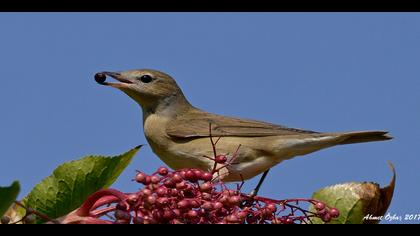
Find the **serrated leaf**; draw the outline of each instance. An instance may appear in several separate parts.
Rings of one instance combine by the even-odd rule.
[[[339,184],[327,187],[317,191],[313,194],[312,198],[319,200],[325,203],[330,207],[336,207],[340,212],[340,216],[328,223],[337,224],[365,224],[378,223],[380,220],[368,220],[371,219],[379,219],[378,217],[383,216],[387,210],[391,202],[395,186],[396,175],[394,166],[390,163],[389,163],[393,173],[393,177],[390,184],[384,188],[380,188],[379,184],[370,182],[366,182],[358,183],[356,182]],[[314,218],[312,222],[320,224],[324,223],[320,218]],[[313,207],[311,207],[310,211],[314,211]]]
[[[0,217],[4,215],[5,213],[14,202],[16,199],[19,193],[20,189],[20,185],[18,181],[14,181],[10,186],[6,187],[0,187]]]
[[[26,206],[45,214],[53,219],[64,215],[79,207],[88,196],[100,189],[109,187],[117,178],[128,165],[141,146],[138,146],[121,155],[112,157],[96,156],[88,156],[81,159],[65,163],[56,168],[50,176],[46,178],[36,185],[23,201]]]

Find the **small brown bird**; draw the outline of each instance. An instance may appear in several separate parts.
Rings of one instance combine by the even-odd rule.
[[[272,167],[285,160],[336,145],[388,140],[393,137],[388,136],[386,131],[363,131],[323,133],[278,125],[254,120],[235,118],[213,114],[203,111],[193,106],[188,102],[180,88],[172,77],[159,71],[146,69],[121,72],[102,72],[95,75],[95,79],[98,83],[120,89],[142,106],[144,133],[153,151],[169,166],[174,169],[189,168],[199,168],[207,171],[212,169],[214,162],[205,156],[213,156],[213,150],[209,138],[210,133],[209,124],[211,124],[211,136],[216,137],[222,137],[217,144],[217,153],[222,154],[231,154],[238,149],[235,164],[228,166],[222,175],[223,181],[239,181],[251,178],[261,173],[266,172]],[[115,83],[106,82],[106,75],[119,81]]]

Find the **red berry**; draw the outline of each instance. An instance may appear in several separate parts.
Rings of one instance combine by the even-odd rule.
[[[182,174],[175,173],[172,177],[172,181],[176,183],[179,183],[183,181],[183,179],[181,175]]]
[[[269,211],[269,212],[274,213],[277,209],[276,205],[272,203],[269,204],[264,207]]]
[[[189,180],[187,181],[196,182],[197,180],[197,179],[194,172],[195,171],[189,170],[187,171],[186,171],[185,175],[185,179]]]
[[[203,173],[201,170],[194,170],[193,173],[194,171],[195,178],[200,179],[201,181]]]
[[[147,188],[143,189],[140,191],[140,193],[141,195],[146,197],[152,194],[152,191],[149,189],[145,189]]]
[[[151,195],[146,198],[146,202],[150,204],[154,204],[156,201],[156,197],[152,195]]]
[[[177,207],[180,209],[185,209],[190,207],[190,201],[188,200],[184,200],[186,199],[182,200],[177,203]]]
[[[322,216],[322,220],[327,223],[330,222],[332,218],[330,214],[328,213],[326,213],[326,214]]]
[[[203,203],[201,207],[204,209],[209,211],[213,209],[213,204],[210,202],[207,202]]]
[[[144,224],[144,218],[142,217],[134,217],[133,219],[133,223],[136,224]]]
[[[178,209],[174,209],[172,210],[176,218],[177,217],[181,216],[181,211]]]
[[[127,221],[131,220],[131,216],[128,212],[121,210],[116,210],[114,213],[115,218],[119,220],[127,220]]]
[[[147,175],[144,173],[141,172],[137,174],[135,178],[136,182],[144,184],[146,183],[146,179]]]
[[[182,182],[176,184],[176,189],[182,190],[187,188],[189,186],[185,183],[187,182],[182,181]]]
[[[214,202],[213,204],[213,208],[215,209],[219,209],[223,208],[223,204],[222,203],[217,201],[218,202]]]
[[[176,197],[179,193],[180,192],[176,189],[170,189],[170,193],[172,197],[173,196]]]
[[[127,210],[127,206],[122,202],[118,202],[120,203],[116,204],[116,209],[119,210],[123,210],[123,211]]]
[[[166,167],[160,167],[157,172],[159,172],[157,173],[163,176],[166,176],[167,175],[169,171],[168,170]]]
[[[220,203],[224,204],[225,205],[229,204],[228,203],[228,201],[229,197],[225,195],[222,195],[222,197],[218,199]]]
[[[225,163],[227,160],[227,159],[226,155],[219,155],[215,157],[215,162],[221,164]]]
[[[229,215],[226,217],[226,221],[230,223],[238,223],[239,221],[240,220],[236,217],[238,216],[233,215]]]
[[[208,192],[212,190],[213,189],[213,185],[209,182],[206,182],[200,185],[200,190],[203,192]]]
[[[323,210],[325,208],[325,204],[321,202],[317,202],[315,205],[315,209],[319,211]]]
[[[162,217],[164,220],[168,221],[172,220],[175,216],[175,213],[171,210],[164,210]]]
[[[169,199],[166,197],[161,197],[157,199],[156,202],[159,206],[164,206],[168,204],[169,203]]]
[[[127,197],[127,200],[126,201],[130,204],[132,205],[136,203],[138,199],[138,195],[135,193],[131,193],[133,194],[129,194]]]
[[[203,200],[207,200],[208,201],[212,199],[212,195],[208,193],[204,192],[205,193],[202,193],[201,197]]]
[[[241,197],[239,196],[230,196],[232,197],[228,197],[228,203],[231,205],[238,205],[241,201]]]
[[[250,224],[253,224],[257,222],[258,221],[258,217],[254,215],[248,215],[247,219],[246,217],[246,222]]]
[[[147,176],[144,182],[145,185],[149,185],[151,182],[151,177],[149,176]]]
[[[199,215],[197,211],[193,210],[189,210],[187,214],[186,215],[189,219],[193,219],[197,217],[199,216],[197,215]]]
[[[329,212],[329,213],[332,218],[336,218],[339,217],[340,214],[338,209],[336,208],[331,208]]]
[[[200,205],[199,201],[195,200],[191,200],[190,203],[191,207],[194,208],[198,208]]]
[[[287,218],[284,222],[286,224],[294,224],[294,222],[291,218]]]
[[[185,178],[186,170],[182,170],[178,172],[182,177],[183,178]]]
[[[240,211],[242,212],[238,212],[237,215],[238,218],[243,220],[244,219],[248,216],[248,213],[245,211]]]
[[[168,192],[167,188],[163,186],[160,187],[155,190],[156,194],[160,197],[166,196],[166,195]]]
[[[211,181],[213,177],[213,176],[212,174],[208,172],[204,172],[201,177],[202,180],[207,181]]]
[[[168,179],[169,180],[165,180],[164,182],[164,186],[168,188],[174,188],[176,185],[174,182]]]
[[[154,175],[152,176],[151,176],[150,180],[152,184],[156,184],[160,182],[160,177],[159,177],[155,175]]]

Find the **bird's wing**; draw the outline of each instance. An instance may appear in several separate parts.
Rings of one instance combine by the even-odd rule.
[[[248,137],[277,136],[299,134],[313,134],[318,132],[306,130],[291,128],[274,124],[259,121],[244,119],[222,116],[204,112],[199,110],[193,110],[179,116],[167,124],[166,133],[170,136],[176,138],[186,138],[205,137],[209,137],[210,133],[209,127],[211,123],[211,136],[225,136]]]

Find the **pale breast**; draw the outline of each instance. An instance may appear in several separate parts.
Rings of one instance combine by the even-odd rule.
[[[192,168],[209,169],[213,164],[207,159],[202,156],[209,153],[205,150],[200,149],[195,142],[181,144],[173,141],[166,133],[166,125],[169,119],[153,114],[147,117],[144,122],[144,132],[147,140],[153,151],[163,162],[173,169]]]

